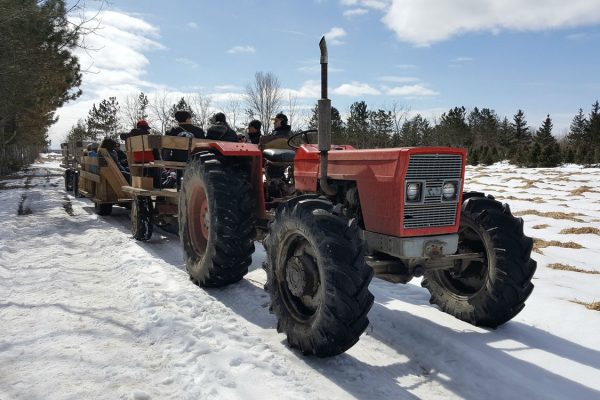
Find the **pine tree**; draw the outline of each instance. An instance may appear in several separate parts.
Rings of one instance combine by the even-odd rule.
[[[513,121],[511,124],[512,132],[511,145],[514,146],[529,145],[532,139],[531,134],[527,125],[527,121],[525,120],[525,116],[523,111],[519,109],[517,113],[513,116]]]
[[[186,101],[184,97],[183,97],[175,104],[173,104],[169,112],[171,116],[171,122],[173,125],[177,125],[177,122],[174,117],[175,112],[180,111],[187,111],[192,115],[192,119],[194,122],[195,114],[192,109],[192,108]]]
[[[84,120],[80,119],[76,125],[72,126],[66,138],[66,142],[71,142],[84,141],[90,139],[87,129],[86,124]]]
[[[109,97],[109,99],[105,99],[100,102],[97,108],[95,102],[92,108],[89,112],[86,122],[88,131],[91,139],[95,141],[101,139],[102,136],[109,137],[113,139],[117,139],[120,126],[118,116],[120,108],[116,97]]]
[[[456,107],[451,109],[446,113],[442,114],[440,122],[435,129],[435,140],[437,143],[449,146],[463,146],[468,147],[472,142],[471,132],[469,126],[466,122],[466,111],[465,107]]]
[[[585,137],[586,142],[594,146],[600,145],[600,105],[598,101],[597,101],[592,105],[592,109],[589,116],[589,122],[587,126]]]
[[[359,102],[354,102],[350,107],[350,113],[347,122],[347,131],[349,143],[361,148],[366,148],[366,146],[369,141],[369,113],[366,102],[361,101]]]
[[[570,144],[577,145],[583,142],[588,128],[589,123],[584,114],[582,109],[580,108],[578,113],[573,119],[571,123],[569,132],[567,136],[567,140]]]
[[[345,129],[344,123],[339,112],[337,108],[331,106],[331,125],[332,143],[341,144],[346,144]],[[308,129],[318,129],[318,103],[313,108],[311,117],[308,123]]]
[[[391,111],[386,111],[382,109],[378,109],[377,111],[371,111],[369,114],[369,123],[371,135],[370,134],[371,139],[370,146],[375,148],[388,147],[393,129],[393,121]]]
[[[419,113],[411,119],[404,122],[401,129],[400,140],[402,146],[410,147],[423,145],[422,146],[432,145],[431,140],[432,140],[431,133],[432,130],[427,119],[423,118]]]
[[[491,146],[497,146],[499,138],[499,132],[500,122],[495,111],[488,108],[484,108],[479,110],[476,106],[467,117],[469,128],[471,132],[473,145],[476,146],[486,145]]]

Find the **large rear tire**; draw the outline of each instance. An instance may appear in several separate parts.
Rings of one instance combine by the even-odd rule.
[[[141,241],[148,241],[152,237],[153,229],[153,209],[151,197],[145,196],[136,196],[134,200],[131,204],[131,229],[134,239]]]
[[[65,191],[69,192],[73,191],[73,178],[75,171],[71,169],[66,169],[64,173],[65,189]]]
[[[218,287],[237,282],[247,273],[254,250],[254,243],[256,219],[252,189],[242,170],[224,165],[211,154],[204,152],[195,157],[188,165],[184,173],[179,202],[179,236],[184,249],[187,270],[193,282],[202,286]]]
[[[269,233],[264,242],[267,255],[263,266],[267,274],[266,289],[270,295],[273,311],[278,319],[277,330],[286,334],[289,345],[299,349],[304,353],[324,357],[340,354],[355,344],[368,325],[367,314],[373,303],[373,297],[368,288],[374,272],[365,264],[365,245],[359,238],[356,224],[341,216],[333,215],[333,206],[329,201],[311,196],[303,196],[289,201],[280,207],[269,227]]]
[[[483,198],[481,194],[472,195],[463,203],[459,235],[459,253],[484,253],[483,260],[457,264],[454,269],[427,272],[422,282],[422,286],[428,289],[431,295],[430,303],[438,305],[442,310],[460,319],[475,325],[494,328],[510,320],[524,308],[526,300],[533,290],[532,278],[536,268],[536,262],[530,258],[533,243],[532,239],[524,235],[522,219],[513,216],[508,205],[495,201],[491,196]]]

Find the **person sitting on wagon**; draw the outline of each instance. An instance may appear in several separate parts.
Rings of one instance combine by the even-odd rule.
[[[87,147],[87,156],[90,157],[98,157],[98,153],[97,152],[99,144],[94,142],[95,143],[90,143]],[[90,172],[97,174],[97,166],[95,165],[91,165],[90,168]]]
[[[290,136],[291,132],[291,127],[288,123],[288,118],[284,113],[279,113],[272,119],[274,126],[274,128],[270,135],[275,136]]]
[[[190,112],[185,110],[180,110],[175,112],[174,116],[178,124],[164,134],[168,136],[173,136],[193,138],[204,139],[205,135],[204,130],[200,127],[196,126],[192,124],[192,116]],[[169,161],[186,162],[188,157],[188,153],[186,150],[166,149],[163,152],[163,159]]]
[[[110,138],[106,138],[100,143],[100,148],[103,148],[107,150],[110,156],[117,166],[122,174],[124,176],[128,183],[131,183],[131,175],[128,167],[122,163],[117,152],[118,144],[116,141]]]
[[[259,144],[260,138],[262,135],[261,131],[262,125],[261,121],[255,119],[250,122],[247,128],[247,138],[248,136],[250,142],[254,144]]]
[[[125,142],[127,138],[135,136],[146,135],[150,134],[150,127],[147,121],[143,120],[140,120],[136,123],[136,127],[134,128],[129,132],[120,134],[120,138]]]
[[[217,141],[225,141],[238,142],[239,140],[237,135],[235,131],[227,124],[225,113],[220,112],[213,115],[211,119],[211,125],[207,131],[206,138]]]

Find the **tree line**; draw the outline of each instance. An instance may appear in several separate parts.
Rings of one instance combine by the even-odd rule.
[[[553,133],[553,124],[550,115],[545,118],[537,129],[532,128],[526,120],[525,113],[519,109],[511,118],[499,116],[493,109],[476,107],[471,110],[461,107],[455,107],[443,113],[439,119],[431,122],[420,114],[410,116],[408,110],[395,104],[388,108],[381,108],[370,110],[365,101],[357,101],[350,106],[348,117],[344,121],[338,109],[332,107],[332,134],[334,142],[348,144],[358,148],[372,148],[434,146],[462,147],[468,149],[468,163],[473,164],[489,164],[499,161],[508,160],[517,165],[527,167],[554,167],[562,163],[595,164],[600,163],[600,106],[596,100],[587,116],[581,108],[572,121],[568,134],[558,140]],[[312,129],[318,127],[318,109],[315,104],[308,126]]]
[[[69,13],[80,13],[84,6],[84,1],[70,1],[68,8],[65,0],[1,0],[0,6],[0,163],[3,171],[15,170],[24,165],[31,163],[40,151],[48,146],[48,129],[56,120],[55,111],[64,104],[79,97],[82,93],[79,89],[82,75],[77,57],[73,54],[73,50],[80,45],[80,38],[87,33],[87,20],[80,20],[77,24],[68,19]]]

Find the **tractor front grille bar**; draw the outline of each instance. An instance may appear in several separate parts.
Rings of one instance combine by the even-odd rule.
[[[443,201],[441,196],[443,183],[449,180],[458,181],[459,185],[458,191],[463,189],[459,186],[462,182],[462,156],[457,154],[415,154],[410,156],[408,168],[406,174],[406,180],[420,181],[424,183],[423,202],[416,204],[406,204],[404,210],[404,228],[408,229],[450,226],[454,225],[458,206],[455,201],[451,202]]]

